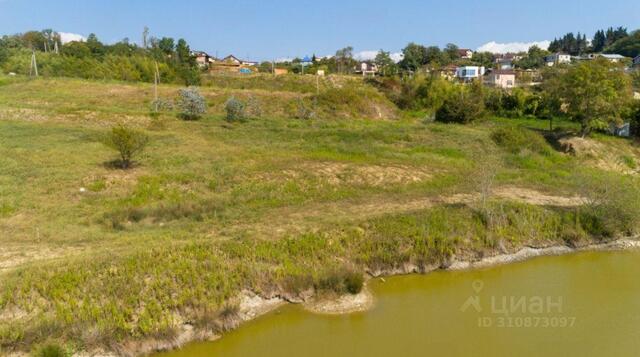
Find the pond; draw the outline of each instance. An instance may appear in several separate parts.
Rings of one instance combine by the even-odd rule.
[[[422,276],[414,275],[372,280],[369,285],[377,299],[375,307],[367,312],[341,316],[328,316],[309,313],[299,306],[289,305],[244,325],[217,341],[191,344],[180,350],[155,355],[159,357],[234,356],[427,356],[636,356],[640,354],[640,251],[620,252],[588,252],[571,255],[538,258],[520,263],[473,271],[437,272]]]

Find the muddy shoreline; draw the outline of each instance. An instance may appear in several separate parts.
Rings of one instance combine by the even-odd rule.
[[[375,306],[375,298],[365,283],[361,292],[355,295],[335,296],[316,296],[310,291],[301,297],[279,296],[264,297],[247,290],[243,291],[238,299],[239,307],[235,317],[225,322],[227,330],[238,328],[244,323],[265,315],[287,304],[300,304],[308,311],[312,313],[336,315],[367,311]],[[456,271],[478,269],[520,262],[537,257],[561,255],[587,251],[598,251],[640,249],[640,236],[632,239],[623,239],[575,247],[559,245],[538,248],[532,247],[524,247],[513,253],[498,254],[475,260],[453,260],[445,267],[435,265],[423,268],[410,264],[395,269],[372,271],[367,272],[370,278],[380,278],[411,274],[426,274],[435,270]],[[97,350],[77,353],[73,357],[98,357],[135,356],[147,355],[158,352],[178,349],[192,342],[217,340],[223,336],[210,329],[199,329],[188,323],[184,323],[175,337],[166,340],[152,339],[141,341],[131,341],[119,345],[112,351]],[[9,357],[28,356],[23,353],[9,353]]]

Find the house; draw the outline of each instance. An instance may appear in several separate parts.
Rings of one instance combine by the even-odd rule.
[[[516,84],[516,74],[514,70],[494,70],[488,73],[485,78],[485,84],[499,88],[507,89],[514,88]]]
[[[545,57],[545,62],[547,66],[553,66],[559,64],[571,63],[571,55],[563,53],[556,53]]]
[[[522,56],[517,54],[511,53],[507,53],[505,54],[499,54],[495,56],[494,57],[494,62],[500,70],[501,69],[505,70],[509,69],[512,69],[514,66],[514,62],[518,61],[522,59]]]
[[[640,67],[640,55],[636,56],[633,60],[633,66],[636,67]]]
[[[618,54],[600,54],[602,55],[598,56],[606,59],[613,63],[618,63],[624,60],[626,57],[623,56]]]
[[[618,63],[627,58],[623,56],[618,54],[608,54],[592,53],[590,54],[584,55],[576,58],[579,60],[593,60],[597,58],[604,58],[608,60],[613,63]]]
[[[208,67],[213,63],[217,60],[216,59],[208,55],[206,52],[202,51],[195,51],[190,54],[195,57],[196,63],[199,67],[203,68]]]
[[[456,69],[455,77],[465,82],[468,82],[481,77],[485,74],[485,67],[481,66],[463,66]]]
[[[460,49],[458,50],[459,56],[460,58],[465,59],[472,59],[473,55],[473,51],[469,49]]]
[[[252,73],[253,69],[258,63],[239,59],[232,55],[230,55],[221,60],[210,62],[209,67],[210,71],[219,72]]]
[[[453,80],[456,76],[457,68],[458,68],[455,64],[451,64],[444,67],[443,67],[439,70],[437,72],[440,76],[441,77],[447,80]]]
[[[379,72],[378,66],[374,63],[370,62],[361,62],[359,66],[355,68],[355,73],[364,75],[365,76],[369,75],[374,76]]]
[[[255,66],[259,64],[256,62],[241,60],[234,56],[235,55],[230,55],[221,60],[223,61],[222,62],[244,66]]]

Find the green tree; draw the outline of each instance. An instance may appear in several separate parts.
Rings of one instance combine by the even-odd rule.
[[[134,158],[142,152],[146,147],[149,141],[148,135],[143,132],[121,125],[119,125],[112,128],[112,130],[104,137],[103,142],[106,146],[115,150],[118,151],[120,157],[116,164],[123,169],[127,169],[131,167]]]
[[[428,46],[424,52],[424,62],[432,67],[436,67],[441,65],[445,65],[449,62],[447,58],[446,59],[439,47],[435,46]]]
[[[392,75],[396,73],[395,69],[396,65],[390,56],[390,52],[386,52],[381,49],[375,57],[374,61],[379,68],[380,72],[384,75]]]
[[[105,53],[105,49],[103,44],[100,42],[95,34],[91,33],[87,38],[86,42],[85,43],[86,45],[90,50],[93,56],[98,58],[102,57]]]
[[[190,49],[185,39],[179,39],[176,46],[176,55],[178,62],[185,64],[190,64],[192,56],[191,57]]]
[[[460,58],[459,47],[454,44],[451,43],[447,44],[444,50],[444,52],[449,59],[451,61],[455,61]]]
[[[530,69],[539,68],[544,65],[544,59],[549,53],[548,51],[544,50],[539,47],[534,45],[530,47],[528,51],[526,56],[524,56],[522,60],[518,61],[516,64],[517,67],[525,69]]]
[[[158,41],[158,48],[166,55],[172,55],[175,49],[175,43],[173,38],[165,37],[164,37]]]
[[[62,47],[61,52],[64,55],[70,56],[78,58],[87,58],[92,56],[91,50],[86,43],[73,41],[66,44]]]
[[[592,48],[593,52],[601,52],[603,51],[606,44],[606,36],[604,31],[602,30],[598,30],[595,34],[593,39],[592,42]]]
[[[349,69],[353,63],[353,47],[348,46],[337,51],[335,57],[337,66],[340,73],[347,73]]]
[[[606,52],[611,53],[615,53],[632,58],[640,55],[640,30],[637,30],[630,35],[619,39],[617,41],[606,48]]]
[[[426,54],[427,50],[424,46],[413,43],[409,43],[402,51],[403,55],[403,59],[400,63],[400,67],[405,70],[411,71],[415,72],[425,64],[426,64]]]
[[[472,62],[480,66],[483,66],[487,68],[492,68],[493,66],[493,54],[489,52],[478,52],[474,53],[471,63]]]
[[[567,114],[571,119],[580,123],[582,136],[586,136],[594,129],[605,129],[610,123],[619,121],[621,114],[632,94],[630,80],[619,65],[611,63],[604,58],[592,61],[585,61],[575,66],[568,68],[565,73],[556,76],[551,80],[555,81],[551,88],[555,93],[555,97],[566,106]]]

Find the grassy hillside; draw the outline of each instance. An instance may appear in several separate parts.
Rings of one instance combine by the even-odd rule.
[[[624,139],[596,136],[570,154],[562,153],[557,135],[546,135],[546,121],[495,118],[466,126],[427,123],[403,115],[376,90],[359,81],[326,80],[316,98],[313,83],[291,83],[291,78],[275,79],[213,80],[201,88],[211,108],[201,121],[180,121],[172,110],[155,117],[148,115],[153,91],[151,85],[57,79],[35,80],[0,77],[0,344],[2,351],[27,350],[50,339],[78,349],[106,346],[128,339],[172,335],[182,323],[214,327],[220,313],[229,310],[241,289],[293,297],[306,290],[346,292],[357,275],[403,265],[446,265],[454,256],[469,257],[516,249],[523,245],[573,244],[636,231],[634,203],[638,196],[639,146]],[[115,170],[108,164],[116,155],[99,142],[108,128],[120,121],[149,132],[151,145],[132,170]],[[262,111],[260,117],[234,124],[223,121],[223,104],[230,95],[260,100]],[[318,114],[315,119],[295,119],[299,102],[314,107]],[[166,85],[159,90],[162,98],[173,98],[179,88]],[[577,129],[573,123],[559,122],[561,133]],[[594,197],[604,203],[576,209]],[[608,187],[604,200],[598,187]]]

